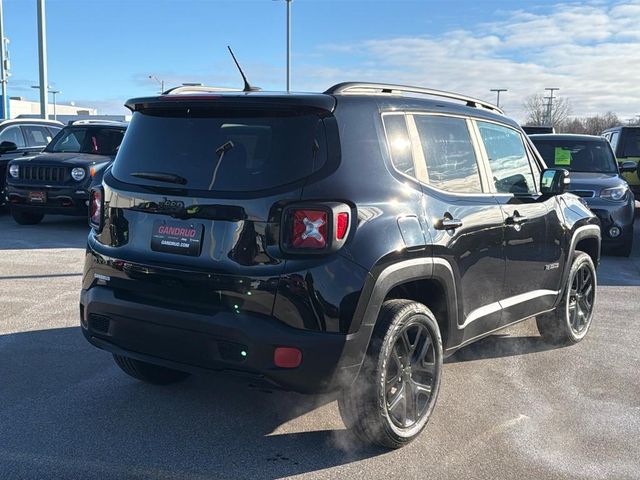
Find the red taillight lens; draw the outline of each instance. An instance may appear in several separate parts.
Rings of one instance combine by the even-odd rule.
[[[327,245],[327,230],[328,216],[326,211],[322,210],[313,210],[306,209],[302,210],[294,210],[292,218],[292,234],[290,243],[293,248],[324,249]]]
[[[277,367],[284,368],[295,368],[299,366],[302,362],[302,353],[299,349],[291,347],[277,347],[274,352],[274,363]]]
[[[348,229],[349,219],[349,214],[345,212],[340,212],[342,213],[338,213],[336,220],[336,240],[343,240],[345,237]]]
[[[100,229],[102,225],[103,203],[103,194],[101,189],[96,188],[91,190],[90,196],[89,211],[89,221],[91,226],[97,229]]]

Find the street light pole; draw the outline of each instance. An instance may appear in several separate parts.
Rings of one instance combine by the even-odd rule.
[[[47,56],[46,33],[45,4],[45,0],[37,0],[38,37],[39,57],[39,74],[40,96],[41,116],[44,120],[48,118],[47,105],[48,101],[47,88],[48,84],[47,71]]]
[[[501,88],[497,88],[495,89],[490,89],[491,92],[496,92],[497,97],[496,101],[496,105],[499,109],[500,105],[500,93],[502,92],[506,92],[509,90]]]
[[[162,80],[158,79],[155,75],[148,75],[148,78],[154,80],[160,84],[161,88],[161,95],[164,91],[164,80]]]
[[[3,7],[2,0],[0,0],[0,71],[1,92],[2,98],[2,118],[8,118],[9,116],[8,112],[9,100],[7,97],[7,80],[8,74],[5,67],[6,67],[5,48],[6,47],[4,35]]]
[[[290,92],[291,80],[291,18],[291,4],[292,0],[286,0],[287,6],[287,65],[286,88],[287,92]]]
[[[50,92],[53,96],[53,112],[54,120],[57,120],[56,105],[56,95],[62,92],[58,90],[49,90],[49,94]]]

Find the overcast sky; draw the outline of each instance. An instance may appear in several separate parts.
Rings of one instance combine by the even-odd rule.
[[[529,95],[543,92],[545,87],[560,87],[560,95],[569,98],[575,116],[613,111],[626,119],[640,114],[640,0],[575,2],[474,0],[417,1],[293,0],[293,89],[303,91],[321,91],[334,83],[347,80],[361,80],[413,84],[451,90],[494,101],[490,88],[508,88],[500,100],[507,113],[523,121],[522,102]],[[117,0],[47,0],[47,30],[50,85],[63,91],[58,101],[98,107],[101,113],[124,113],[122,105],[127,98],[156,92],[159,86],[147,77],[152,73],[170,86],[188,81],[225,86],[240,86],[240,79],[226,51],[227,43],[233,47],[252,83],[269,90],[282,90],[285,84],[285,1],[264,0],[202,1]],[[5,34],[10,40],[11,62],[10,95],[36,99],[38,92],[29,87],[38,83],[36,0],[4,0]]]

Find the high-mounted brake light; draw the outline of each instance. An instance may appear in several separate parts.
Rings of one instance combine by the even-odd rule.
[[[90,193],[89,208],[89,222],[90,226],[99,231],[102,227],[103,218],[103,214],[104,198],[103,191],[101,187],[97,187],[92,189]]]
[[[294,205],[285,208],[283,215],[282,249],[287,253],[306,254],[320,254],[338,250],[345,242],[349,232],[351,208],[346,204],[335,202],[324,202],[320,203],[309,203]]]

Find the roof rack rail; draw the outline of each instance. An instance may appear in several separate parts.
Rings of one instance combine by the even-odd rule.
[[[323,93],[332,95],[345,94],[364,93],[367,91],[372,91],[387,94],[391,94],[395,92],[404,93],[413,93],[439,97],[465,102],[466,105],[472,107],[480,107],[503,114],[504,112],[498,107],[488,102],[456,93],[420,87],[400,85],[376,83],[360,82],[345,82],[334,85]]]
[[[163,95],[187,94],[194,93],[203,93],[226,92],[238,92],[242,91],[241,89],[224,87],[208,86],[199,85],[197,86],[193,86],[184,85],[171,88],[161,93]]]

